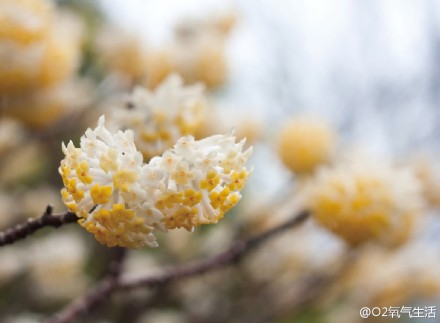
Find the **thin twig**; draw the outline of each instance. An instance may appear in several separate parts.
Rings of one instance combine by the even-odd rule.
[[[67,212],[60,214],[52,214],[53,210],[52,206],[49,205],[41,217],[36,219],[28,219],[25,223],[19,224],[12,228],[8,229],[4,232],[0,232],[0,246],[11,244],[18,240],[26,238],[27,236],[44,227],[51,226],[57,228],[65,224],[77,222],[78,218],[73,212]]]
[[[228,265],[239,262],[246,254],[257,247],[264,242],[284,231],[300,224],[309,217],[309,211],[303,211],[289,220],[265,232],[245,240],[237,242],[227,250],[209,259],[197,261],[193,263],[185,264],[175,268],[171,269],[167,272],[154,276],[149,276],[132,279],[127,279],[120,282],[119,289],[130,289],[142,287],[156,287],[170,283],[174,281],[183,279],[213,271]]]
[[[99,281],[97,285],[82,297],[74,301],[54,316],[48,323],[64,323],[71,322],[76,319],[81,315],[86,313],[90,313],[100,305],[118,286],[119,278],[121,273],[124,260],[126,253],[126,249],[118,247],[114,249],[113,259],[105,276]]]
[[[74,301],[54,316],[48,323],[64,323],[71,322],[76,319],[83,313],[90,312],[95,309],[116,290],[128,290],[136,288],[145,287],[149,288],[166,286],[169,283],[213,271],[238,262],[249,252],[257,247],[264,242],[287,230],[300,224],[309,217],[309,211],[302,211],[294,217],[278,226],[246,240],[240,241],[236,243],[226,251],[206,260],[201,260],[193,263],[181,265],[162,274],[154,276],[147,276],[134,279],[120,280],[120,265],[122,261],[116,262],[116,269],[109,270],[115,274],[110,274],[106,276],[91,290],[84,296]]]

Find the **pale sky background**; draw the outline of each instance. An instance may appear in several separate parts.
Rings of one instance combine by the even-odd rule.
[[[227,48],[230,70],[230,83],[216,95],[219,100],[248,108],[250,112],[261,114],[268,123],[269,132],[288,116],[306,113],[323,116],[339,129],[349,141],[366,143],[373,151],[404,154],[417,148],[440,151],[440,27],[440,1],[418,0],[376,0],[366,1],[344,0],[331,1],[321,0],[253,0],[224,1],[202,0],[181,1],[177,0],[100,0],[106,11],[116,24],[140,34],[150,46],[161,46],[169,41],[173,25],[181,18],[235,9],[239,16],[239,23],[229,39]]]

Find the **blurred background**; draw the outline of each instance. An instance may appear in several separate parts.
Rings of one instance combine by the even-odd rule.
[[[246,138],[254,148],[251,164],[254,168],[239,205],[228,213],[218,225],[199,228],[192,234],[180,229],[160,236],[160,248],[131,251],[127,260],[125,275],[135,276],[221,252],[239,238],[268,229],[309,204],[308,191],[325,181],[319,175],[334,166],[349,174],[352,158],[367,164],[388,165],[390,174],[403,167],[412,177],[402,183],[387,174],[387,184],[395,197],[391,216],[408,206],[407,200],[416,200],[418,217],[411,225],[411,234],[393,247],[370,243],[355,248],[314,220],[273,240],[249,256],[240,265],[158,290],[119,294],[83,322],[359,322],[359,309],[364,306],[392,307],[440,306],[440,163],[440,3],[436,1],[399,1],[307,0],[239,1],[59,0],[0,0],[0,226],[3,230],[30,217],[40,216],[48,203],[58,211],[65,210],[59,192],[63,185],[58,172],[62,141],[77,141],[88,127],[94,127],[99,116],[115,108],[138,85],[154,91],[172,72],[180,75],[186,84],[203,83],[208,104],[204,122],[194,135],[199,138],[235,129],[238,138]],[[0,251],[0,322],[40,322],[86,291],[102,275],[109,261],[109,249],[99,244],[75,224],[55,231],[49,229]],[[440,322],[440,308],[435,318],[401,316],[401,322]],[[389,317],[369,317],[371,321],[383,322],[397,320]],[[409,188],[398,192],[397,186]]]
[[[151,4],[147,1],[103,1],[105,10],[115,23],[131,31],[153,46],[167,44],[172,36],[172,28],[178,20],[232,10],[237,14],[237,24],[227,41],[225,49],[229,68],[228,81],[218,94],[223,100],[250,106],[270,122],[278,122],[293,113],[309,113],[323,115],[343,131],[348,137],[366,141],[384,151],[404,151],[416,146],[422,148],[434,146],[438,117],[436,95],[437,90],[438,22],[439,5],[434,1],[413,2],[373,1],[363,4],[352,1],[340,1],[330,4],[324,1],[258,1],[250,3],[243,1],[227,1],[220,3],[213,1],[190,1],[185,3],[166,1],[162,4]]]

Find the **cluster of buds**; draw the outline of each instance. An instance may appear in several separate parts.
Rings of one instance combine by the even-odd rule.
[[[233,134],[213,136],[197,141],[191,136],[180,138],[173,148],[168,150],[160,157],[154,157],[148,164],[143,163],[142,154],[135,148],[133,131],[129,130],[112,133],[105,128],[105,118],[101,117],[95,130],[88,129],[82,138],[78,149],[70,142],[63,146],[64,158],[59,169],[65,187],[62,190],[62,198],[67,207],[80,217],[79,224],[95,235],[96,239],[107,246],[121,246],[131,248],[137,248],[145,246],[157,246],[153,230],[165,230],[183,227],[190,231],[195,227],[205,224],[216,223],[232,207],[241,199],[240,191],[244,186],[249,173],[244,165],[251,153],[251,148],[243,151],[244,140],[236,144]]]

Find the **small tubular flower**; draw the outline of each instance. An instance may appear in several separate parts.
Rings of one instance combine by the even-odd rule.
[[[188,86],[184,86],[181,78],[177,75],[173,74],[166,79],[162,84],[157,87],[155,91],[151,91],[140,87],[136,88],[125,104],[115,107],[111,112],[110,118],[113,128],[118,129],[124,129],[128,128],[134,130],[134,138],[137,146],[147,160],[148,159],[160,155],[167,149],[172,147],[179,138],[186,135],[194,134],[203,121],[203,114],[206,104],[203,94],[203,86],[199,84]]]
[[[62,198],[67,207],[81,218],[79,224],[95,235],[96,239],[107,246],[112,246],[116,245],[133,248],[147,245],[156,246],[155,238],[152,233],[156,222],[161,218],[159,213],[152,214],[142,207],[146,199],[146,193],[139,184],[138,180],[142,167],[142,154],[136,150],[133,140],[133,133],[129,131],[120,131],[115,134],[110,133],[104,126],[105,118],[101,117],[95,130],[88,129],[80,142],[80,148],[76,148],[72,142],[62,146],[65,157],[62,161],[59,169],[65,188],[62,189]]]
[[[305,174],[313,172],[317,166],[330,161],[333,153],[334,147],[335,135],[330,127],[325,123],[318,120],[300,118],[287,122],[281,130],[279,136],[279,154],[284,164],[294,172],[298,174]]]
[[[216,135],[196,142],[192,136],[182,137],[173,148],[168,150],[160,157],[155,157],[147,164],[143,163],[141,153],[136,150],[133,139],[133,132],[129,130],[113,134],[104,127],[105,119],[101,117],[95,130],[88,129],[81,139],[79,149],[71,143],[62,146],[65,156],[59,169],[65,187],[61,191],[63,201],[69,209],[79,216],[79,224],[94,235],[98,241],[108,246],[119,246],[133,248],[158,246],[152,231],[178,228],[182,227],[190,231],[195,227],[204,224],[217,223],[229,209],[233,207],[241,198],[240,190],[242,190],[249,174],[245,164],[253,149],[243,150],[245,139],[236,144],[234,135]]]
[[[412,233],[417,217],[421,213],[422,201],[419,181],[408,169],[393,167],[384,163],[379,164],[360,162],[353,162],[353,164],[346,164],[320,170],[309,189],[309,201],[310,207],[317,221],[322,225],[344,239],[352,245],[359,245],[371,240],[378,240],[387,246],[396,246],[406,241]]]
[[[160,157],[153,158],[150,163],[144,166],[142,178],[147,186],[151,179],[155,181],[153,197],[155,196],[154,205],[164,216],[162,221],[167,229],[182,228],[190,230],[203,224],[217,223],[229,209],[233,207],[241,198],[240,190],[242,190],[250,172],[246,169],[245,164],[252,151],[252,147],[243,152],[244,139],[236,144],[234,135],[216,135],[197,141],[192,136],[188,136],[180,139],[173,148],[167,151]]]

